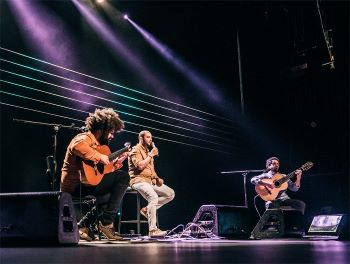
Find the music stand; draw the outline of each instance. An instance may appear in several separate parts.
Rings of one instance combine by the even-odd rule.
[[[247,194],[246,185],[246,177],[249,173],[254,172],[264,172],[264,170],[240,170],[238,171],[224,171],[219,173],[224,174],[232,174],[241,173],[243,177],[244,196],[244,207],[248,208]]]

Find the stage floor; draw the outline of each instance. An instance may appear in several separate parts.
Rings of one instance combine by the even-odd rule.
[[[333,264],[350,263],[350,241],[327,240],[284,239],[242,240],[227,240],[223,239],[217,240],[206,239],[190,240],[173,240],[135,240],[127,242],[110,242],[106,240],[89,242],[80,241],[78,245],[74,246],[67,246],[45,247],[40,246],[32,247],[28,246],[14,247],[4,247],[0,248],[0,264],[51,263],[49,264],[68,263],[82,264],[91,263],[150,263],[154,264],[163,263],[318,263]]]

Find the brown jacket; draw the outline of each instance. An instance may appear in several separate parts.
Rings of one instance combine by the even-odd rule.
[[[152,184],[152,179],[155,179],[159,177],[155,171],[154,164],[154,159],[152,156],[151,160],[143,170],[141,170],[137,169],[138,163],[143,160],[145,160],[148,156],[149,151],[140,144],[136,144],[138,145],[134,146],[129,154],[128,158],[129,174],[131,178],[130,182],[130,186],[131,186],[136,183],[143,182],[147,182],[151,184]]]
[[[73,193],[77,185],[81,182],[84,184],[87,184],[86,178],[83,172],[82,167],[82,160],[91,160],[97,163],[101,160],[101,155],[96,149],[100,144],[96,139],[94,135],[90,131],[85,133],[81,133],[75,136],[72,140],[67,148],[61,175],[61,191]]]

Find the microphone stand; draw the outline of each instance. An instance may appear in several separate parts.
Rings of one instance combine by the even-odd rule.
[[[249,170],[231,171],[224,171],[219,173],[224,174],[232,174],[241,173],[243,177],[244,196],[244,207],[248,208],[247,194],[246,185],[246,177],[249,173],[254,172],[261,172],[261,173],[265,171],[265,169],[261,169],[263,170]]]
[[[53,142],[53,154],[51,155],[46,157],[47,169],[46,174],[48,174],[49,178],[49,188],[53,191],[57,190],[56,189],[56,184],[57,162],[56,158],[57,148],[57,139],[58,133],[61,128],[65,128],[74,130],[79,131],[84,131],[84,129],[80,127],[76,127],[74,123],[73,122],[70,126],[66,126],[61,124],[49,123],[33,121],[18,119],[13,118],[14,123],[15,122],[29,124],[36,125],[40,125],[51,126],[53,129],[53,136],[52,134]]]

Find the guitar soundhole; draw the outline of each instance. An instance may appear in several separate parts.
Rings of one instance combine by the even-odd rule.
[[[279,181],[275,181],[274,184],[276,188],[277,186],[277,188],[281,186],[279,185],[281,185]]]

